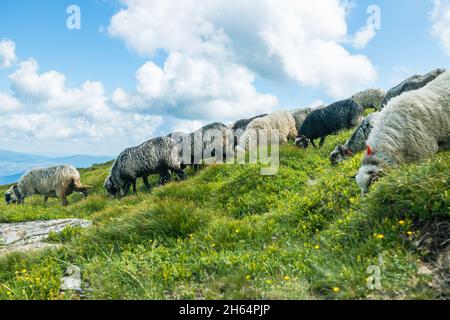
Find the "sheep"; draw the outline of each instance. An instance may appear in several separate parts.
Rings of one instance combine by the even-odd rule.
[[[61,199],[62,205],[67,207],[68,203],[67,197],[74,192],[81,192],[86,198],[88,195],[88,190],[91,186],[84,186],[80,180],[80,173],[73,166],[67,165],[61,165],[47,168],[32,169],[22,176],[17,185],[12,186],[5,194],[5,200],[7,204],[16,203],[23,204],[25,198],[35,194],[44,195],[44,202],[47,202],[49,197]]]
[[[408,78],[399,84],[388,91],[382,103],[382,107],[386,106],[389,101],[393,98],[398,96],[405,92],[419,89],[423,87],[435,79],[440,75],[446,71],[445,69],[436,69],[422,76],[420,75],[415,75]]]
[[[298,109],[292,110],[290,111],[295,120],[295,124],[297,132],[300,130],[301,126],[309,113],[315,109],[310,107],[311,108],[309,108]]]
[[[365,109],[373,108],[377,110],[381,110],[382,102],[387,94],[381,89],[367,89],[367,90],[357,93],[350,98],[352,99],[359,104]]]
[[[159,184],[164,184],[170,176],[170,170],[174,171],[180,179],[184,179],[184,173],[181,167],[181,159],[178,147],[176,143],[173,139],[166,137],[159,137],[150,140],[138,146],[125,149],[124,151],[119,154],[112,167],[109,175],[104,182],[104,187],[111,196],[115,196],[118,192],[122,197],[126,196],[129,192],[131,185],[133,185],[133,191],[136,191],[136,181],[141,176],[147,189],[151,190],[151,186],[148,180],[148,176],[152,174],[160,174],[160,179]]]
[[[238,143],[240,137],[245,131],[247,127],[253,120],[267,116],[267,114],[262,114],[251,118],[245,119],[241,119],[235,122],[231,125],[229,127],[235,134],[234,141],[234,145],[235,147]]]
[[[450,70],[438,77],[423,88],[405,93],[391,100],[375,119],[374,126],[367,141],[367,151],[362,161],[362,165],[356,177],[356,181],[361,190],[363,195],[368,192],[370,185],[380,177],[389,168],[403,163],[418,162],[431,158],[440,150],[450,149]]]
[[[228,144],[228,127],[222,123],[214,122],[203,127],[189,134],[183,133],[172,133],[171,136],[173,136],[175,140],[180,147],[181,152],[184,156],[183,151],[190,145],[190,159],[184,162],[183,167],[187,164],[191,164],[196,172],[199,168],[200,164],[196,163],[198,160],[207,158],[216,157],[216,149],[212,150],[210,154],[204,154],[205,148],[209,145],[214,145],[219,134],[223,142],[222,147],[223,155],[225,160]]]
[[[340,144],[336,146],[334,150],[330,155],[330,160],[333,165],[335,165],[343,160],[347,157],[351,157],[358,152],[363,151],[366,147],[366,141],[373,127],[374,120],[379,113],[375,112],[366,117],[352,135],[346,142],[343,146]]]
[[[253,120],[247,127],[246,131],[240,136],[238,148],[245,150],[246,146],[251,144],[252,141],[256,141],[259,130],[263,130],[269,134],[272,130],[276,131],[279,138],[280,143],[288,142],[288,139],[294,140],[296,136],[297,132],[295,124],[295,120],[291,113],[287,111],[276,111],[264,117]]]
[[[233,131],[241,130],[245,131],[248,125],[249,124],[254,120],[258,118],[261,118],[267,116],[267,114],[262,114],[251,118],[245,119],[241,119],[232,124],[230,127]]]
[[[315,147],[314,139],[321,138],[319,146],[322,147],[324,143],[326,136],[337,133],[340,130],[352,128],[361,122],[363,118],[363,108],[351,98],[346,100],[338,101],[326,107],[312,111],[306,118],[299,131],[295,142],[297,146],[307,148],[310,142]]]

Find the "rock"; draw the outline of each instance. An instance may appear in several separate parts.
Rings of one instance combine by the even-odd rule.
[[[73,291],[82,292],[82,288],[81,287],[82,283],[81,278],[81,272],[80,268],[74,265],[70,265],[67,269],[64,275],[61,279],[61,283],[60,290],[63,291]]]
[[[60,219],[58,220],[38,221],[15,223],[0,224],[0,255],[12,252],[21,251],[35,250],[55,247],[59,247],[58,245],[43,242],[51,232],[59,233],[67,227],[77,227],[86,228],[92,226],[92,222],[87,220],[77,219]]]

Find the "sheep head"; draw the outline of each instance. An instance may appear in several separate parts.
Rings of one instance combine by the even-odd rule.
[[[298,147],[307,148],[309,144],[309,140],[306,136],[302,135],[298,135],[295,141],[295,143]]]
[[[364,157],[363,161],[362,166],[359,170],[358,174],[356,176],[356,181],[361,190],[363,195],[364,195],[368,192],[370,187],[379,177],[383,175],[382,163],[381,159],[377,158],[372,148],[368,145],[367,151]]]
[[[115,184],[111,176],[108,176],[105,181],[103,186],[111,196],[115,196],[118,193],[119,189]]]
[[[5,201],[7,205],[12,204],[14,204],[20,202],[21,196],[17,186],[16,184],[9,189],[7,191],[5,194]]]
[[[333,165],[335,165],[344,160],[345,157],[349,157],[352,156],[352,153],[348,147],[344,145],[337,145],[334,150],[330,153],[330,160]]]

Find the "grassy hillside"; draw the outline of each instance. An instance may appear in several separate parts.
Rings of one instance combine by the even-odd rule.
[[[63,209],[55,199],[44,205],[40,196],[32,198],[22,207],[0,205],[0,222],[24,221],[73,217],[91,219],[97,226],[85,231],[70,229],[50,241],[66,243],[63,249],[32,254],[16,254],[0,258],[0,299],[66,299],[75,297],[58,293],[60,277],[67,266],[73,263],[81,268],[86,289],[86,298],[141,299],[236,299],[289,299],[436,298],[440,294],[428,286],[430,276],[417,274],[418,268],[427,257],[415,250],[414,244],[424,221],[450,219],[449,177],[450,173],[450,153],[440,153],[436,159],[425,164],[404,166],[395,170],[376,184],[368,198],[362,199],[353,178],[359,166],[361,154],[335,168],[329,164],[328,155],[337,143],[349,137],[350,131],[328,138],[323,149],[301,150],[292,145],[281,146],[280,169],[276,176],[261,176],[257,165],[217,165],[206,167],[197,174],[188,171],[188,181],[171,183],[148,194],[141,185],[138,194],[121,199],[107,198],[101,186],[111,164],[99,165],[82,171],[83,182],[95,186],[93,193],[86,201],[79,195],[70,196],[70,205]],[[374,265],[381,269],[381,290],[367,289],[367,268]],[[2,195],[7,187],[0,187]]]

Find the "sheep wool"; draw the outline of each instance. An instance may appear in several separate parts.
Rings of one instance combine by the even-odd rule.
[[[72,166],[68,165],[53,166],[55,167],[33,169],[26,173],[19,181],[17,185],[12,187],[7,193],[13,202],[23,203],[25,198],[36,194],[43,195],[46,202],[48,198],[57,198],[61,199],[63,205],[68,205],[67,196],[71,195],[74,191],[82,193],[87,197],[87,191],[90,187],[81,184],[79,171]],[[4,198],[8,198],[6,194]]]
[[[370,89],[363,91],[356,94],[351,97],[351,99],[352,99],[359,104],[365,109],[373,108],[377,110],[381,110],[382,104],[383,101],[386,95],[386,93],[381,89]]]
[[[434,156],[441,149],[448,149],[450,144],[450,70],[438,77],[423,88],[405,93],[391,100],[375,119],[374,126],[367,141],[368,149],[364,157],[356,179],[359,186],[363,193],[367,192],[372,182],[376,180],[383,170],[402,163],[422,161]]]
[[[351,128],[361,123],[363,116],[363,107],[351,99],[341,100],[326,107],[315,110],[308,114],[300,129],[296,140],[296,144],[301,147],[307,148],[310,142],[315,147],[314,140],[321,137],[320,146],[322,146],[327,136],[336,133],[341,130]]]
[[[375,119],[379,113],[375,112],[367,116],[354,132],[353,132],[352,136],[348,139],[344,145],[340,144],[336,146],[334,150],[330,155],[330,160],[332,164],[336,164],[343,160],[347,157],[351,157],[358,152],[365,150],[366,146],[366,141],[373,127],[373,124]]]
[[[393,98],[398,96],[406,92],[419,89],[423,87],[435,79],[440,75],[446,71],[445,69],[435,69],[424,75],[423,76],[419,75],[415,75],[410,77],[403,81],[399,84],[391,89],[387,92],[385,97],[382,102],[382,107],[386,106],[389,101]]]
[[[270,114],[264,117],[255,119],[247,126],[247,130],[243,133],[239,140],[239,147],[243,149],[247,146],[252,142],[257,141],[258,132],[261,130],[265,130],[269,135],[273,129],[277,131],[280,143],[284,143],[288,141],[288,139],[295,139],[297,132],[295,124],[295,120],[291,113],[287,111],[278,111]]]
[[[150,188],[147,177],[152,174],[159,174],[163,177],[170,176],[169,170],[172,170],[183,180],[184,174],[181,168],[181,159],[177,144],[173,139],[166,137],[159,137],[150,140],[136,147],[132,147],[125,150],[120,154],[112,166],[110,175],[105,179],[104,187],[112,196],[120,192],[121,197],[127,195],[131,186],[135,186],[136,179],[140,177],[144,178],[144,183],[149,190]]]

